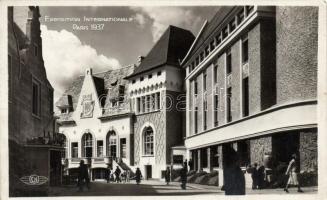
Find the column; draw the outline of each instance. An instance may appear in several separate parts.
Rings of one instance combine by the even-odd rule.
[[[223,164],[223,156],[222,145],[220,145],[219,144],[218,149],[219,159],[218,157],[219,167],[218,171],[219,175],[218,178],[219,178],[218,182],[218,186],[220,187],[223,186],[224,182]]]
[[[198,160],[197,158],[198,162],[198,166],[197,171],[199,172],[202,168],[201,152],[201,149],[199,149],[197,150]]]
[[[212,171],[212,160],[211,149],[209,146],[207,149],[207,166],[210,172]]]

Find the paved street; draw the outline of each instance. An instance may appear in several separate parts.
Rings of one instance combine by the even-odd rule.
[[[164,196],[179,195],[223,195],[224,192],[213,186],[206,186],[195,184],[188,184],[187,190],[180,190],[180,183],[172,183],[168,186],[163,182],[155,180],[151,180],[147,181],[142,181],[142,185],[136,185],[134,181],[130,183],[112,183],[108,184],[104,182],[92,182],[90,191],[85,188],[83,192],[78,192],[77,186],[71,186],[55,187],[51,188],[49,196],[141,196],[160,195]],[[274,189],[254,190],[248,189],[246,193],[249,194],[283,194],[288,195],[281,189]],[[305,194],[315,194],[317,191],[317,187],[307,187],[303,189]],[[290,194],[298,194],[295,188],[290,188]]]

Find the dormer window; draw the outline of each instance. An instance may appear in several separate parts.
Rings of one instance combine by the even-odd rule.
[[[144,79],[143,75],[141,78],[140,76],[140,81],[143,81]]]
[[[157,76],[160,76],[161,75],[161,71],[158,71]]]
[[[151,79],[152,78],[152,74],[149,74],[148,77],[148,79]]]

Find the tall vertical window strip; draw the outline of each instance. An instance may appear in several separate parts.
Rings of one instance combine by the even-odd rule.
[[[232,71],[232,57],[231,52],[232,51],[228,50],[226,56],[226,70],[227,74],[230,74]]]
[[[194,82],[194,95],[196,96],[198,93],[198,88],[197,79],[195,79]]]
[[[97,157],[103,157],[103,141],[101,140],[102,141],[97,141]]]
[[[207,74],[206,69],[203,73],[203,90],[206,91],[207,89]]]
[[[137,113],[140,113],[141,111],[141,99],[139,96],[137,99],[137,103],[136,108],[137,106],[136,110],[137,108]]]
[[[243,38],[242,41],[242,63],[244,64],[248,62],[248,53],[249,55],[248,46],[248,40],[247,36]]]
[[[208,100],[204,99],[203,104],[203,114],[204,118],[202,119],[204,119],[203,124],[203,130],[206,130],[207,128],[207,101]]]
[[[218,94],[215,94],[214,97],[214,125],[215,127],[218,126],[218,115],[219,103]]]
[[[230,86],[227,90],[226,100],[227,102],[227,106],[226,104],[227,108],[227,122],[231,122],[232,120],[231,105],[232,92],[232,88]]]
[[[157,99],[156,97],[157,104],[157,108],[155,109],[160,110],[161,108],[161,102],[160,97],[161,99],[160,94],[160,92],[158,92],[156,93]]]
[[[35,80],[33,80],[32,83],[32,113],[35,115],[39,116],[40,112],[39,113],[40,105],[40,84]]]
[[[213,74],[214,80],[214,84],[216,84],[218,80],[218,76],[217,78],[218,74],[218,67],[217,62],[214,66],[214,76]]]
[[[242,91],[243,95],[242,95],[243,97],[242,99],[243,103],[243,117],[245,117],[249,115],[249,90],[248,77],[247,77],[243,79],[243,93]]]
[[[145,100],[146,100],[145,96],[143,96],[141,97],[142,107],[142,112],[145,113],[146,111],[145,106],[146,108]]]
[[[153,155],[154,153],[154,140],[153,129],[151,127],[147,127],[144,133],[144,154],[147,155]]]
[[[195,107],[194,110],[194,131],[196,135],[198,132],[198,107]]]

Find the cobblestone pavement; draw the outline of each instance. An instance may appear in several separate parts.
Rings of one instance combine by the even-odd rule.
[[[49,192],[49,196],[145,196],[160,195],[164,196],[181,195],[224,195],[224,192],[214,186],[206,186],[195,184],[188,184],[186,190],[181,190],[180,183],[174,182],[167,186],[164,182],[155,180],[149,180],[143,181],[140,185],[136,185],[135,182],[125,183],[110,183],[108,184],[104,182],[92,182],[90,190],[84,189],[85,191],[79,192],[76,186],[70,186],[52,187]],[[246,194],[283,194],[288,195],[281,189],[271,189],[255,190],[247,189]],[[317,193],[317,187],[307,187],[303,189],[305,194],[313,194]],[[290,188],[290,194],[298,194],[295,188]]]

